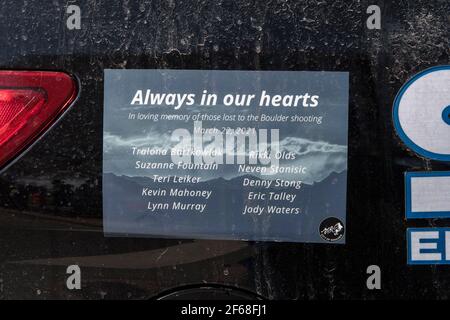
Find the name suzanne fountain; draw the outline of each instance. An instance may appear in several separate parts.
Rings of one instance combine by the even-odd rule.
[[[175,169],[186,170],[218,170],[218,164],[216,163],[209,164],[205,163],[190,163],[180,162],[176,163],[170,162],[147,162],[139,160],[135,162],[135,169],[158,170],[165,170],[163,169],[171,170]]]

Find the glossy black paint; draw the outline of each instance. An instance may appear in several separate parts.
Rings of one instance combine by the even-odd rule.
[[[450,274],[447,266],[406,266],[406,226],[449,226],[449,220],[405,221],[403,175],[405,170],[450,170],[450,164],[424,160],[406,149],[394,132],[391,115],[392,105],[396,92],[407,79],[427,67],[450,63],[449,51],[450,33],[449,23],[450,1],[377,1],[382,9],[382,30],[367,30],[366,24],[368,1],[140,1],[81,1],[82,30],[67,30],[66,23],[65,2],[11,1],[0,2],[0,69],[62,70],[75,75],[81,83],[79,99],[59,123],[28,152],[0,175],[0,298],[39,298],[151,298],[178,287],[208,283],[243,288],[269,299],[313,299],[448,298],[450,294]],[[338,245],[159,239],[107,238],[103,236],[101,201],[103,72],[104,68],[148,68],[252,70],[337,70],[350,72],[349,180],[348,187],[347,245]],[[66,287],[66,266],[78,263],[82,270],[82,290],[69,291]],[[382,290],[372,292],[366,288],[366,267],[373,264],[380,265],[382,272]]]

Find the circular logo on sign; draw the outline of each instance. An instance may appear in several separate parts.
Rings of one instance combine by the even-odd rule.
[[[345,231],[344,224],[337,218],[333,217],[329,217],[321,222],[319,229],[320,235],[323,240],[332,242],[340,240],[343,236]]]
[[[426,70],[416,75],[403,86],[394,101],[393,115],[394,125],[398,135],[408,147],[417,153],[427,158],[444,161],[450,161],[450,70],[450,66],[438,66]]]

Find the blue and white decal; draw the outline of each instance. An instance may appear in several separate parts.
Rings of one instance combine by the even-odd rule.
[[[393,115],[394,125],[398,135],[408,147],[421,156],[431,159],[450,162],[450,66],[438,66],[426,70],[416,75],[403,86],[394,101]]]
[[[450,171],[437,171],[433,172],[405,172],[405,198],[406,218],[408,219],[427,218],[450,218]]]
[[[409,228],[407,231],[407,245],[408,255],[407,260],[408,264],[413,265],[447,264],[450,264],[450,228]]]

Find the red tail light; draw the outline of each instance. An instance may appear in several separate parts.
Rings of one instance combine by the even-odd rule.
[[[76,83],[71,76],[61,72],[29,71],[0,71],[0,168],[16,156],[31,144],[51,126],[57,119],[69,106],[75,98],[77,93]]]

